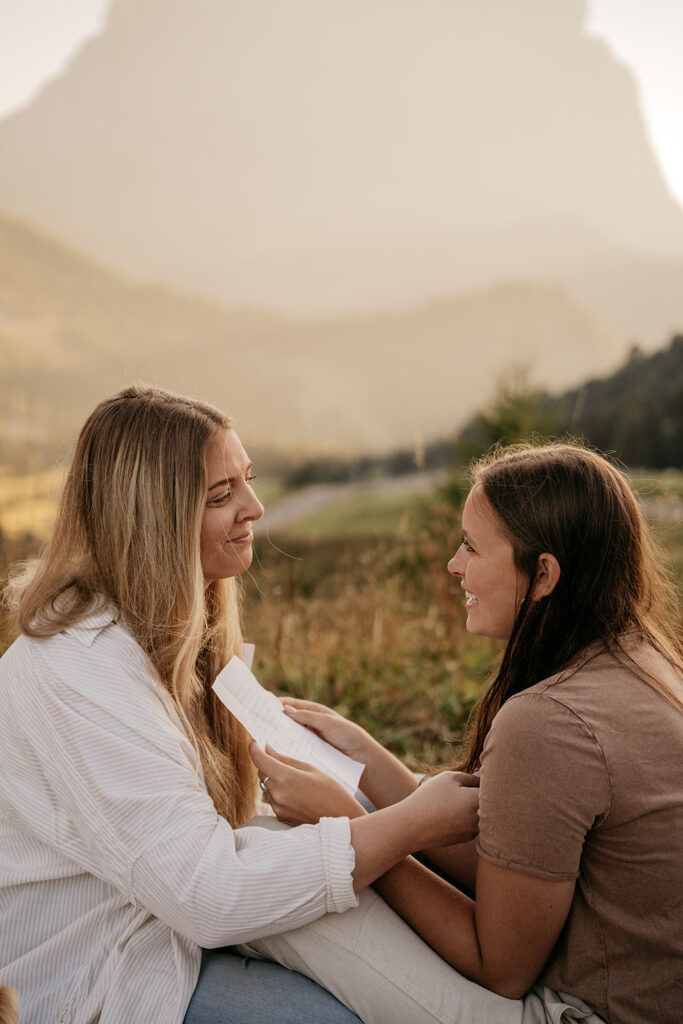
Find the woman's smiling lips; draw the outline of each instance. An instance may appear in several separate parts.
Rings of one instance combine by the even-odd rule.
[[[251,543],[253,540],[253,535],[251,530],[250,530],[236,537],[232,538],[227,538],[227,542],[232,545],[236,545],[240,544]]]

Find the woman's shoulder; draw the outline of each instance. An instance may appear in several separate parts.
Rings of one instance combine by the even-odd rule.
[[[71,618],[58,607],[53,621],[47,613],[39,623],[32,623],[30,632],[21,632],[4,654],[3,661],[9,657],[21,657],[39,660],[53,653],[82,648],[90,649],[103,632],[113,627],[119,627],[114,634],[120,643],[123,643],[123,635],[126,631],[120,612],[111,602],[102,599],[95,601],[80,615]]]
[[[141,681],[156,689],[158,685],[150,662],[130,631],[116,606],[106,600],[97,600],[83,615],[61,629],[43,636],[21,634],[0,659],[0,676],[4,684],[21,689],[41,689],[45,687],[86,692],[93,696],[99,691],[105,692],[115,679],[118,691],[125,689],[128,680],[136,690]]]
[[[571,708],[582,709],[591,714],[617,714],[621,712],[632,716],[635,708],[661,707],[662,693],[667,693],[680,701],[683,696],[683,681],[680,671],[650,642],[633,634],[625,634],[617,644],[608,648],[605,644],[595,644],[586,649],[573,663],[554,675],[530,687],[519,695],[538,693],[560,702]]]
[[[122,622],[121,612],[112,601],[103,595],[92,595],[83,607],[80,598],[75,598],[71,591],[67,591],[52,600],[47,601],[32,617],[25,631],[20,631],[18,636],[8,648],[9,651],[16,649],[37,652],[46,645],[59,646],[66,637],[77,639],[89,646],[99,633],[110,625]]]
[[[493,746],[515,750],[526,747],[538,751],[546,747],[555,749],[568,743],[574,748],[585,747],[595,751],[599,749],[590,715],[586,713],[586,702],[572,692],[545,685],[545,681],[509,697],[495,716],[486,744],[489,749]]]
[[[83,729],[103,730],[124,736],[135,735],[163,748],[176,758],[193,759],[186,736],[169,695],[160,682],[152,664],[115,607],[103,604],[60,632],[45,637],[19,636],[0,660],[0,687],[6,711],[6,728],[33,732],[31,719],[39,708],[41,721],[80,722]]]
[[[510,697],[495,718],[491,732],[498,743],[506,740],[516,746],[533,741],[537,750],[549,746],[558,758],[561,751],[568,757],[591,758],[612,768],[627,756],[635,763],[648,761],[653,747],[668,752],[666,757],[683,757],[683,718],[680,705],[681,683],[678,671],[660,652],[646,642],[628,638],[626,644],[613,651],[595,647],[567,669]]]

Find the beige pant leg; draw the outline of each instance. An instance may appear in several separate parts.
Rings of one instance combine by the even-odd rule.
[[[308,976],[331,992],[367,1024],[522,1024],[523,1001],[505,999],[464,978],[428,947],[373,890],[369,889],[360,894],[359,906],[342,914],[329,914],[299,929],[236,947],[243,955],[260,955]]]
[[[574,1024],[606,1024],[580,1000],[536,985],[523,1000],[507,1000],[466,979],[431,950],[371,888],[360,894],[358,908],[339,914],[329,914],[308,925],[290,932],[234,947],[237,952],[278,962],[311,978],[330,991],[367,1024]],[[290,828],[273,816],[269,806],[260,806],[258,816],[248,823],[275,830]]]

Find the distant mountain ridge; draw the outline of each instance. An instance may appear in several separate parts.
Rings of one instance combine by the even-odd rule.
[[[481,0],[476,4],[347,0],[269,0],[259,5],[220,0],[113,0],[106,31],[86,45],[62,77],[48,85],[31,106],[0,123],[0,208],[141,281],[155,281],[201,294],[227,305],[267,307],[328,317],[351,311],[404,308],[511,278],[558,284],[611,330],[657,338],[683,321],[683,212],[668,191],[648,145],[632,77],[601,42],[583,35],[584,0]]]
[[[519,281],[429,303],[401,313],[303,321],[262,310],[230,310],[164,289],[137,285],[15,222],[0,217],[0,461],[23,449],[62,447],[97,400],[138,378],[209,400],[231,412],[245,438],[261,446],[349,454],[360,451],[385,451],[451,432],[485,401],[496,381],[514,363],[529,363],[542,384],[559,389],[581,381],[589,374],[615,366],[624,354],[619,339],[602,328],[558,288]]]

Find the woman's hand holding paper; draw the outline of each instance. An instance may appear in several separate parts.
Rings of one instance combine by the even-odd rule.
[[[335,711],[322,704],[297,698],[280,697],[285,713],[294,721],[305,726],[342,752],[356,761],[367,763],[367,756],[375,741],[362,727],[350,721]]]
[[[297,698],[287,697],[280,699],[289,718],[308,728],[343,753],[366,766],[360,781],[360,787],[365,795],[380,809],[405,798],[417,788],[418,780],[405,766],[364,729],[322,704]]]
[[[249,746],[250,755],[259,772],[260,779],[267,779],[266,788],[270,804],[279,820],[291,825],[317,823],[321,817],[356,817],[366,813],[344,786],[315,766],[278,753],[267,745],[264,751],[253,739]]]

